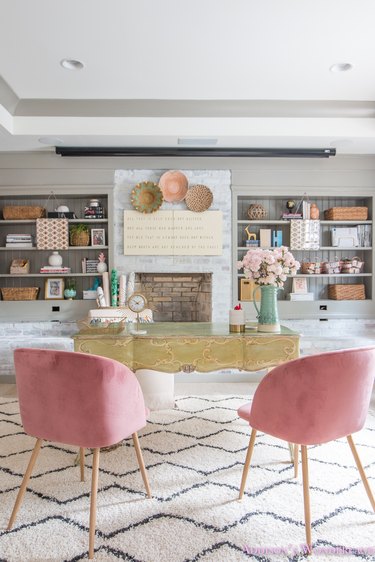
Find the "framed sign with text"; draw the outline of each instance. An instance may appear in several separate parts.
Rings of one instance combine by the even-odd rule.
[[[124,211],[124,255],[222,255],[222,211],[209,211],[198,213],[187,211],[159,211],[154,214],[145,214],[134,211]]]

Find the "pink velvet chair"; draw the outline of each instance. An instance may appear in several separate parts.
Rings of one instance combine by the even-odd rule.
[[[8,526],[8,530],[12,527],[23,498],[32,471],[44,439],[80,447],[81,471],[81,479],[83,479],[84,448],[93,448],[93,460],[91,492],[89,542],[89,558],[93,559],[96,516],[96,502],[98,482],[100,448],[111,446],[132,435],[138,462],[148,497],[152,497],[138,440],[137,431],[146,425],[146,410],[141,389],[133,372],[122,364],[114,360],[89,354],[53,350],[21,348],[14,352],[16,379],[22,422],[25,432],[37,439],[34,449],[22,482]]]
[[[306,539],[307,543],[311,549],[311,526],[307,446],[325,443],[346,436],[371,504],[375,512],[375,501],[352,438],[351,434],[360,430],[364,426],[370,402],[375,373],[375,347],[368,347],[330,352],[301,358],[278,366],[262,379],[254,395],[252,403],[246,404],[238,409],[239,416],[248,421],[252,429],[250,440],[242,476],[239,499],[243,496],[257,431],[263,432],[292,443],[301,445]]]

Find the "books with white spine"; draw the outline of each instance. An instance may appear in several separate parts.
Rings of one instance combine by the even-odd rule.
[[[314,293],[308,292],[306,293],[289,293],[288,298],[289,296],[289,300],[294,301],[313,301],[314,299]]]

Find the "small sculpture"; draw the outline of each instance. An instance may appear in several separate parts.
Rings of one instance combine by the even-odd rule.
[[[314,203],[312,203],[310,207],[310,219],[314,220],[318,220],[320,212],[318,206]]]
[[[99,262],[97,265],[97,269],[98,273],[103,273],[107,271],[107,265],[105,262],[105,256],[103,252],[101,252],[98,257]]]

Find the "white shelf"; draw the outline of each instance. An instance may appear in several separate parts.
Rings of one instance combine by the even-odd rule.
[[[42,278],[42,277],[46,278],[51,277],[94,277],[103,275],[97,272],[95,273],[56,273],[52,272],[50,273],[42,273],[20,274],[21,275],[13,274],[0,274],[0,278],[7,278],[18,279],[38,277]]]
[[[8,220],[0,219],[0,226],[3,225],[12,225],[17,224],[26,225],[30,224],[31,225],[35,225],[36,223],[36,219],[29,220],[23,219]],[[108,223],[108,219],[91,219],[81,218],[83,219],[77,218],[79,219],[67,219],[69,223],[74,223],[72,224],[79,223],[100,223],[104,224]]]
[[[108,249],[108,246],[69,246],[69,248],[65,249],[59,249],[58,252],[62,252],[88,250],[99,250]],[[0,247],[0,251],[20,251],[24,252],[28,251],[49,252],[49,253],[54,250],[40,250],[36,247],[30,248],[16,247],[18,248],[4,247]]]
[[[293,252],[316,252],[325,250],[328,251],[372,251],[373,247],[347,247],[349,248],[341,247],[323,246],[316,250],[307,249],[297,250],[290,250]],[[236,250],[248,250],[256,248],[260,248],[259,246],[240,246],[236,248],[238,249]]]
[[[308,287],[310,292],[314,293],[315,301],[288,301],[286,295],[292,291],[292,276],[288,275],[282,291],[279,292],[279,312],[281,319],[307,318],[366,318],[375,316],[375,267],[373,251],[375,245],[372,237],[370,242],[371,246],[363,247],[331,247],[331,227],[355,227],[359,225],[372,225],[375,208],[375,191],[373,186],[358,190],[351,187],[340,187],[339,194],[329,195],[325,188],[309,188],[309,199],[317,204],[320,211],[320,247],[316,249],[290,250],[290,229],[293,219],[281,217],[288,199],[300,199],[303,194],[298,192],[296,188],[292,187],[289,194],[286,187],[281,190],[278,186],[259,188],[247,188],[243,186],[232,186],[233,232],[233,303],[239,302],[240,280],[247,279],[242,271],[237,269],[237,261],[242,259],[247,251],[260,248],[260,246],[245,246],[247,235],[244,229],[247,225],[250,231],[255,233],[258,240],[260,229],[282,230],[283,245],[289,249],[299,262],[306,261],[332,261],[337,255],[342,259],[359,255],[365,263],[365,273],[309,274],[297,273],[296,278],[308,279]],[[328,284],[364,284],[366,299],[359,301],[343,301],[328,299]],[[367,206],[369,210],[369,220],[325,220],[323,211],[328,208],[339,207]],[[267,213],[266,218],[252,220],[247,217],[248,206],[255,203],[262,205]],[[249,317],[256,318],[252,302],[242,301]],[[319,303],[328,307],[323,312],[320,308]]]

